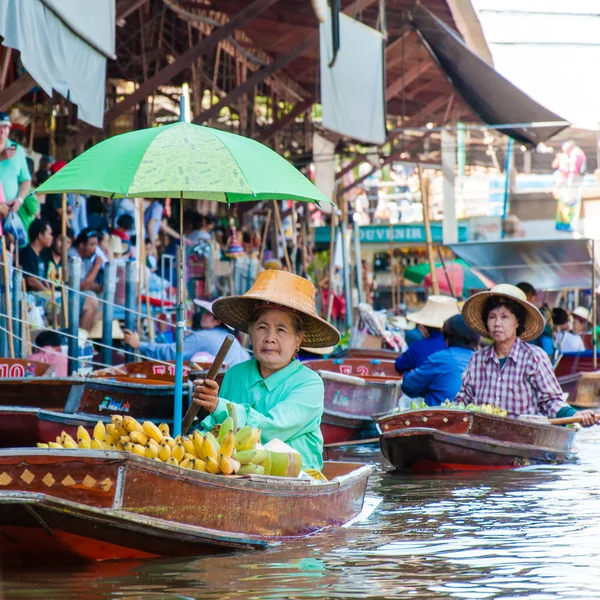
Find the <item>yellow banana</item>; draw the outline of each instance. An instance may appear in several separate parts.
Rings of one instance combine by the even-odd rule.
[[[160,443],[162,440],[163,435],[160,429],[153,423],[149,421],[144,421],[142,424],[143,432],[147,437],[152,439],[157,442]]]
[[[195,459],[184,458],[179,464],[180,467],[189,469],[193,469],[194,467],[193,463],[195,462]]]
[[[66,441],[68,441],[76,444],[77,442],[68,434],[64,431],[62,432],[61,433],[61,443],[65,444],[63,443]]]
[[[232,430],[233,426],[233,421],[232,417],[227,417],[220,426],[218,435],[217,440],[219,444],[222,444],[225,437],[228,432]],[[235,434],[235,430],[233,433]]]
[[[246,444],[252,434],[253,429],[251,425],[247,425],[235,433],[235,438],[234,445],[237,451],[242,450],[242,446]]]
[[[157,426],[163,436],[168,437],[170,436],[170,432],[169,425],[165,423],[161,423]]]
[[[261,436],[261,430],[258,428],[254,428],[250,436],[245,443],[243,443],[240,448],[235,448],[240,451],[254,449],[260,440]]]
[[[90,443],[91,449],[99,450],[103,450],[104,449],[103,442],[98,440],[95,438],[93,438]]]
[[[193,459],[195,460],[197,457],[194,455],[189,453],[185,453],[184,458]]]
[[[169,436],[164,436],[161,443],[163,442],[167,443],[170,447],[172,449],[174,448],[175,442],[173,438]]]
[[[63,438],[61,436],[57,436],[55,439],[55,443],[56,443],[62,446],[63,442]]]
[[[208,437],[211,434],[206,434],[203,441],[203,447],[202,445],[203,453],[208,461],[210,457],[216,462],[218,455],[217,450]]]
[[[183,459],[185,454],[185,450],[182,444],[183,443],[177,443],[173,449],[172,450],[172,456],[180,463]]]
[[[63,447],[62,445],[55,442],[48,442],[48,446],[49,448],[58,449],[58,448],[62,449]]]
[[[206,466],[204,461],[199,459],[196,459],[194,463],[194,470],[197,470],[202,472],[206,472]]]
[[[167,443],[163,442],[158,453],[158,457],[161,461],[166,462],[171,458],[171,449],[170,447]]]
[[[137,431],[143,432],[143,428],[141,424],[137,420],[130,416],[124,416],[123,419],[123,425],[128,432]]]
[[[120,436],[126,435],[129,433],[128,432],[125,428],[123,422],[123,417],[120,415],[112,415],[111,419],[113,423],[117,428],[118,432]]]
[[[148,438],[147,444],[149,444],[157,448],[157,450],[160,449],[160,443],[151,438]]]
[[[233,466],[231,462],[231,459],[223,454],[220,454],[218,461],[218,467],[221,472],[225,475],[229,475],[233,473]]]
[[[111,438],[106,438],[108,439],[103,442],[102,443],[102,449],[107,450],[111,450],[115,448],[116,447],[113,442],[107,441]]]
[[[182,443],[185,450],[187,454],[191,454],[195,458],[197,457],[195,448],[193,440],[187,437],[182,437]]]
[[[145,446],[148,442],[148,437],[145,433],[135,430],[137,431],[132,431],[129,436],[131,441],[135,444],[139,444],[143,446]]]
[[[88,432],[83,426],[79,426],[77,430],[77,437],[78,441],[84,440],[88,442],[88,443],[92,441]]]
[[[233,469],[233,474],[237,474],[240,468],[241,468],[241,464],[236,460],[232,458],[229,459]]]
[[[148,443],[145,448],[145,456],[148,458],[156,458],[158,455],[159,451],[159,447],[156,446],[152,444]]]
[[[127,452],[133,452],[133,448],[134,444],[132,442],[128,442],[123,445],[123,450],[125,450]]]
[[[107,435],[106,439],[103,441],[109,445],[116,445],[119,441],[119,436],[117,436]]]
[[[78,447],[78,445],[71,441],[68,440],[63,443],[63,448],[68,449],[77,449]]]
[[[205,460],[206,456],[203,449],[204,438],[202,434],[196,429],[193,433],[193,440],[195,452],[198,457],[202,460]]]
[[[221,473],[220,472],[219,466],[217,462],[213,457],[209,456],[206,460],[205,463],[206,471],[210,473],[217,474]]]
[[[178,466],[178,462],[174,457],[170,457],[167,461],[167,464],[172,464],[170,465]]]
[[[129,436],[121,436],[119,439],[119,444],[123,446],[127,443],[131,442],[131,440]]]
[[[232,430],[229,430],[225,435],[222,441],[219,451],[221,455],[225,456],[226,458],[230,458],[233,450],[234,450],[234,434]]]
[[[100,442],[104,441],[106,437],[106,429],[104,424],[102,421],[98,421],[93,431],[93,438]]]
[[[83,438],[80,438],[78,441],[78,447],[84,449],[90,449],[91,446],[91,442]]]
[[[217,440],[214,435],[210,432],[206,432],[204,436],[204,437],[210,441],[213,446],[214,449],[218,456],[220,446]]]
[[[137,455],[141,456],[145,456],[145,447],[139,444],[133,444],[132,452]]]
[[[36,446],[38,448],[49,448],[49,444],[47,443],[37,443]]]
[[[111,423],[107,424],[105,428],[106,428],[106,433],[110,436],[114,438],[116,438],[120,437],[120,434],[118,429],[115,424],[111,422]]]

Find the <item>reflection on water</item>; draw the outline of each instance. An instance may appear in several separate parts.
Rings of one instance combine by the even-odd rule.
[[[567,598],[600,599],[600,443],[582,444],[580,464],[564,466],[534,467],[509,472],[471,473],[431,477],[411,477],[378,473],[371,479],[369,493],[382,496],[384,501],[369,521],[263,551],[199,559],[176,559],[131,563],[110,563],[94,565],[84,571],[56,570],[44,573],[31,564],[27,570],[2,573],[0,598],[103,600],[107,599],[220,598],[484,598],[508,600],[525,597],[540,600]]]

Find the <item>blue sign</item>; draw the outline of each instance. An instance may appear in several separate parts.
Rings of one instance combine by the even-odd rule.
[[[390,244],[390,229],[393,236],[392,243],[419,243],[424,244],[426,241],[424,224],[395,224],[391,229],[389,225],[370,225],[360,226],[360,242],[368,244]],[[330,243],[330,227],[317,227],[315,230],[315,243],[320,244]],[[435,243],[442,243],[443,239],[443,227],[442,223],[437,222],[431,224],[432,241]],[[459,242],[463,242],[468,240],[468,228],[467,224],[462,223],[458,225],[458,232]]]

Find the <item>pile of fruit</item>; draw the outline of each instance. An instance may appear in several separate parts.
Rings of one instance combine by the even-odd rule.
[[[301,456],[296,452],[273,451],[259,445],[261,430],[248,425],[237,429],[235,415],[230,412],[230,416],[219,426],[210,432],[202,433],[196,430],[186,436],[171,437],[168,424],[162,423],[158,426],[148,420],[140,423],[130,416],[112,415],[110,425],[98,420],[91,437],[85,428],[80,426],[77,431],[77,441],[64,431],[52,442],[37,444],[38,448],[92,449],[99,450],[121,450],[151,459],[189,469],[223,475],[242,474],[269,475],[287,477],[298,477],[302,465]]]
[[[446,409],[465,410],[499,416],[507,416],[507,411],[495,406],[496,405],[488,404],[476,405],[472,403],[465,405],[463,402],[455,403],[447,399],[447,400],[438,407],[429,407],[422,399],[419,404],[415,401],[411,401],[409,410],[433,409],[437,408]]]

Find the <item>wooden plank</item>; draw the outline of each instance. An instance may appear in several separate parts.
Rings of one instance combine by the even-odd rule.
[[[116,10],[116,20],[124,19],[139,8],[148,2],[148,0],[121,0],[117,3]]]
[[[25,73],[19,78],[1,92],[0,93],[0,111],[4,111],[10,106],[18,101],[35,87],[36,83],[33,78],[29,73]]]
[[[385,97],[387,102],[388,101],[393,98],[405,88],[412,84],[416,80],[430,69],[434,64],[430,61],[422,62],[415,65],[402,76],[397,79],[387,87]]]
[[[314,98],[310,97],[302,101],[297,103],[291,111],[282,116],[282,117],[277,123],[265,128],[256,139],[261,142],[263,142],[271,138],[273,135],[286,126],[301,114],[310,109],[310,108],[314,102]]]

